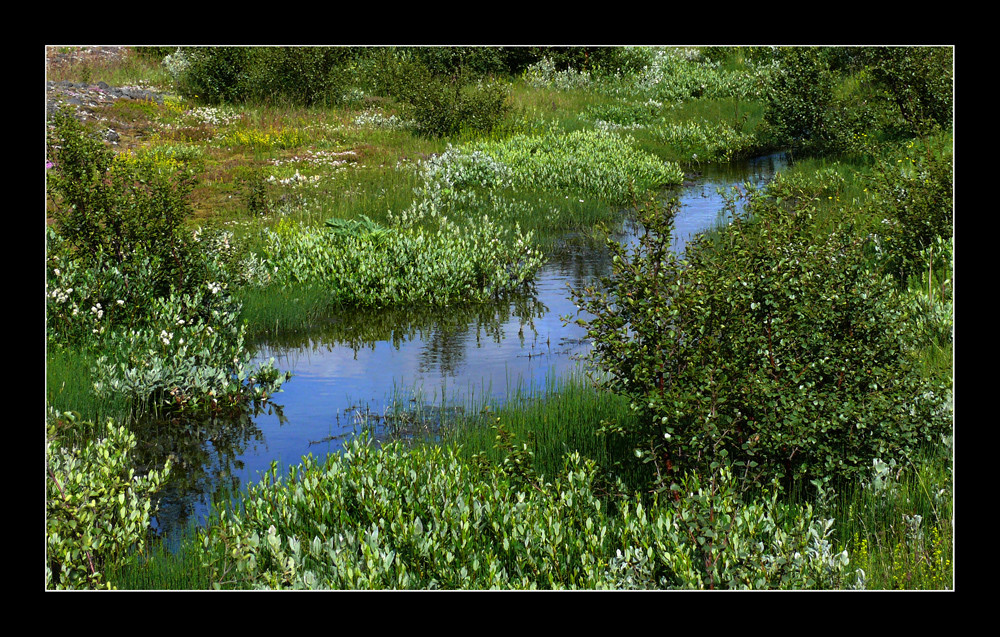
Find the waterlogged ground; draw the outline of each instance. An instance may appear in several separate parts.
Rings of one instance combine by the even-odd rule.
[[[281,407],[248,419],[242,427],[229,428],[191,456],[186,467],[189,477],[165,495],[157,525],[165,533],[207,513],[213,496],[251,484],[275,461],[282,467],[297,463],[306,454],[322,457],[341,448],[345,440],[367,426],[383,435],[396,429],[413,434],[413,420],[398,417],[400,412],[420,411],[432,415],[453,410],[478,410],[490,402],[501,402],[513,392],[528,393],[545,389],[547,382],[578,369],[589,348],[583,328],[573,323],[565,324],[561,316],[578,316],[566,285],[579,288],[592,279],[610,273],[610,259],[600,243],[569,236],[538,274],[532,296],[496,306],[432,311],[409,309],[386,312],[345,312],[306,337],[289,342],[263,344],[257,356],[262,359],[274,358],[279,368],[294,374],[274,400]],[[682,203],[675,222],[674,249],[681,252],[689,238],[719,223],[724,201],[719,191],[748,182],[762,184],[785,165],[784,156],[776,155],[724,168],[706,168],[704,174],[675,193]],[[616,238],[634,242],[637,228],[624,221]]]

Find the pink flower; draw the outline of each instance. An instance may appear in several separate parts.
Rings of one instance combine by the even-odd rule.
[[[47,161],[45,165],[46,171],[54,166],[53,162]]]

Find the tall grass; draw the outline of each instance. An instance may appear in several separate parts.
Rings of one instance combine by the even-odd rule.
[[[269,337],[275,337],[291,333],[300,333],[312,329],[326,317],[340,307],[335,298],[321,286],[309,284],[287,285],[289,286],[248,287],[240,289],[236,293],[242,308],[240,317],[248,323],[248,337],[255,342]]]
[[[853,567],[864,570],[867,588],[881,590],[908,589],[952,589],[954,585],[954,524],[952,459],[947,444],[929,451],[923,460],[903,467],[887,467],[880,478],[843,494],[838,498],[832,512],[836,520],[837,538],[841,546],[848,549]]]
[[[502,402],[482,397],[464,405],[441,403],[429,405],[420,400],[411,401],[399,396],[394,403],[408,406],[394,415],[395,423],[406,423],[410,431],[421,429],[432,434],[427,438],[435,443],[459,446],[461,457],[471,461],[476,457],[501,464],[506,456],[505,448],[498,446],[499,427],[512,436],[515,446],[526,445],[533,458],[533,471],[541,478],[552,479],[564,469],[565,455],[574,451],[596,463],[602,477],[609,481],[619,476],[631,491],[644,490],[648,485],[648,471],[634,458],[632,441],[621,435],[604,431],[606,424],[629,430],[636,416],[626,398],[601,389],[581,370],[556,378],[549,377],[544,388],[533,390],[518,386],[511,388]]]
[[[209,590],[214,587],[210,571],[203,567],[203,553],[192,528],[182,537],[168,546],[155,539],[146,553],[136,553],[130,559],[119,565],[114,566],[107,574],[107,580],[117,590]]]
[[[79,413],[82,420],[92,422],[100,429],[109,419],[119,423],[130,422],[135,411],[132,401],[124,395],[118,395],[107,398],[99,398],[95,394],[91,369],[96,356],[84,352],[57,346],[49,346],[46,351],[46,402],[49,408],[59,412],[73,411]],[[98,430],[98,436],[104,430]]]
[[[85,47],[50,47],[46,53],[50,59],[54,59],[55,54],[62,53],[70,56],[67,62],[46,65],[46,79],[50,81],[67,81],[94,84],[102,80],[112,86],[132,86],[140,84],[159,86],[170,86],[172,81],[168,73],[161,63],[161,58],[155,55],[142,54],[140,49],[127,49],[119,56],[80,57],[73,55]]]

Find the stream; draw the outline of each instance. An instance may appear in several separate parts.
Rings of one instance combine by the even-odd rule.
[[[211,502],[253,484],[276,460],[280,473],[309,453],[320,459],[341,449],[345,441],[366,425],[377,424],[396,407],[438,407],[502,402],[511,393],[544,391],[547,381],[574,372],[589,349],[583,328],[573,323],[564,325],[561,316],[578,314],[566,287],[580,288],[593,279],[610,273],[610,257],[600,243],[568,236],[537,274],[533,295],[505,303],[468,309],[348,311],[304,337],[261,345],[256,358],[265,361],[273,357],[278,368],[293,374],[273,400],[281,407],[245,419],[241,426],[223,428],[181,458],[176,469],[183,477],[161,494],[160,511],[153,526],[165,537],[208,514]],[[673,193],[679,200],[673,239],[674,250],[680,252],[692,237],[719,224],[724,201],[718,190],[749,182],[759,186],[788,164],[783,153],[725,166],[707,166],[695,181]],[[637,237],[634,223],[623,221],[616,240],[633,242]]]

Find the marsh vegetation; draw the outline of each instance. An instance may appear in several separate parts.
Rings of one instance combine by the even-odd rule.
[[[141,86],[159,100],[120,99],[54,109],[46,130],[46,398],[47,588],[684,589],[953,589],[953,61],[950,47],[132,47],[109,59],[71,48],[50,52],[49,80]],[[267,353],[283,347],[346,345],[355,355],[375,342],[446,341],[461,332],[494,339],[511,322],[533,333],[541,354],[539,285],[547,265],[562,258],[585,271],[562,296],[587,364],[527,387],[514,384],[500,399],[486,391],[460,404],[401,395],[375,409],[351,435],[314,436],[315,452],[274,463],[250,483],[237,477],[245,448],[269,443],[258,424],[261,413],[284,419],[282,398],[297,378]],[[713,168],[780,152],[792,159],[765,183],[740,183],[723,194],[714,227],[675,246],[679,189]],[[175,514],[170,493],[196,492],[211,513],[167,545],[154,529]],[[572,261],[580,244],[603,255],[600,270]],[[434,349],[442,366],[453,349]],[[623,241],[622,222],[637,230]]]

